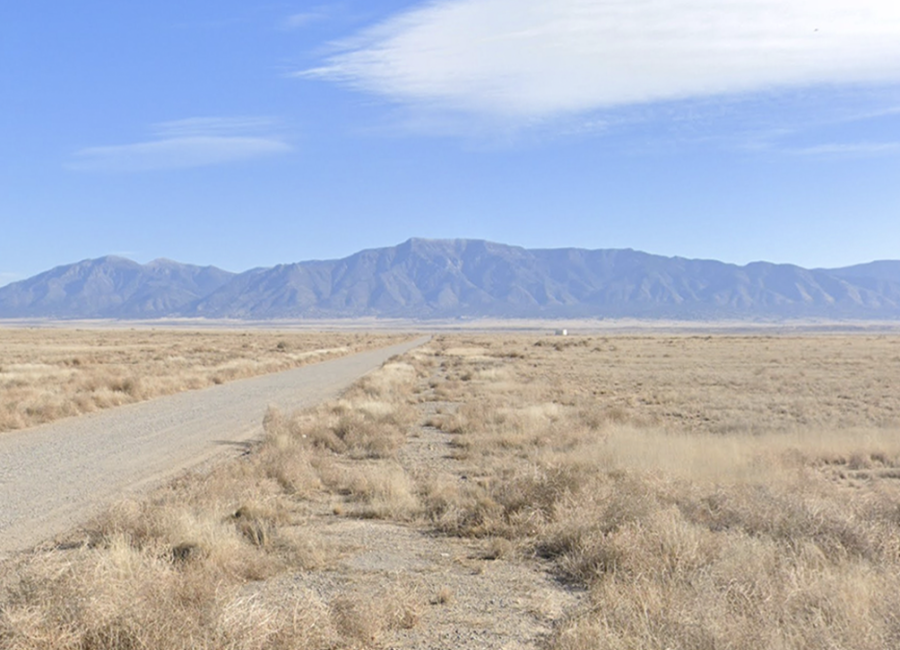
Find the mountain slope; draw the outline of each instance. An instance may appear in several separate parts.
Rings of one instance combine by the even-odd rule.
[[[495,317],[633,317],[694,319],[705,318],[900,318],[900,262],[879,262],[840,269],[804,269],[798,266],[760,262],[741,266],[716,261],[664,257],[632,250],[528,249],[483,241],[411,239],[397,246],[365,250],[340,260],[310,261],[256,269],[235,275],[210,267],[202,268],[161,260],[143,266],[120,258],[108,257],[59,268],[0,289],[0,317],[45,316],[63,318],[149,318],[165,316],[260,319],[376,316],[414,318]]]
[[[234,274],[212,267],[200,267],[164,260],[156,260],[144,265],[119,257],[110,256],[58,267],[29,279],[0,288],[0,314],[7,318],[38,317],[73,318],[152,318],[178,314],[187,306],[228,282]]]
[[[233,316],[245,318],[343,316],[449,317],[462,316],[635,316],[695,318],[771,316],[889,317],[900,312],[900,282],[842,278],[823,270],[807,270],[796,266],[756,263],[742,267],[714,261],[668,258],[630,250],[590,250],[576,249],[531,250],[483,241],[412,239],[398,246],[363,251],[342,260],[306,262],[255,270],[241,275],[195,305],[195,314],[214,317]]]
[[[900,261],[893,261],[883,260],[852,266],[834,269],[824,270],[834,276],[851,280],[882,281],[900,283]]]

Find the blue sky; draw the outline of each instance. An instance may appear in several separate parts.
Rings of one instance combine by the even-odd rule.
[[[0,4],[0,285],[62,264],[115,253],[143,262],[162,257],[238,271],[285,262],[340,257],[364,248],[393,245],[413,236],[482,238],[529,247],[633,248],[655,253],[745,263],[758,260],[831,267],[900,256],[900,4],[893,0],[521,0],[350,0],[333,3],[160,0],[151,3],[31,1]]]

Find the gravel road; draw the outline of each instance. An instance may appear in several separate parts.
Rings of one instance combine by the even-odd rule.
[[[258,437],[266,408],[271,404],[286,410],[310,406],[334,397],[362,375],[379,367],[385,360],[425,343],[426,337],[414,341],[307,366],[285,372],[232,382],[198,391],[182,393],[12,433],[0,434],[0,554],[26,549],[75,526],[124,494],[156,485],[182,471]]]

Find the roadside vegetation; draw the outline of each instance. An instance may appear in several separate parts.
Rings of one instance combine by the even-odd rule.
[[[265,419],[265,437],[253,452],[199,475],[189,475],[142,500],[121,502],[69,537],[51,542],[34,552],[9,559],[0,564],[0,648],[12,650],[251,649],[369,647],[385,630],[415,625],[420,601],[397,587],[389,587],[374,600],[371,594],[342,597],[326,603],[311,590],[266,587],[293,572],[326,569],[341,551],[325,547],[303,529],[309,515],[308,502],[340,493],[353,507],[382,516],[396,516],[397,486],[390,471],[350,470],[335,463],[345,456],[352,463],[391,462],[416,414],[404,398],[416,376],[412,366],[389,362],[378,373],[368,376],[338,401],[289,416],[272,409]]]
[[[556,650],[631,649],[878,649],[900,646],[900,391],[900,336],[710,337],[682,336],[550,337],[445,335],[369,374],[339,400],[297,414],[267,413],[264,439],[253,452],[202,475],[188,476],[142,501],[119,504],[77,533],[0,564],[0,648],[14,650],[170,648],[313,649],[405,647],[399,640],[455,607],[453,590],[423,592],[403,573],[374,592],[349,589],[334,597],[298,576],[332,579],[348,549],[320,533],[341,519],[388,522],[449,540],[471,540],[482,550],[477,562],[519,563],[556,576],[559,589],[581,593],[578,604],[556,617],[552,633],[526,646]],[[421,439],[441,447],[428,465],[408,450]]]
[[[62,418],[234,380],[293,368],[309,363],[391,344],[400,340],[401,336],[385,334],[255,331],[251,333],[233,330],[193,331],[178,329],[156,330],[85,330],[66,328],[12,329],[0,328],[0,432],[28,427]]]

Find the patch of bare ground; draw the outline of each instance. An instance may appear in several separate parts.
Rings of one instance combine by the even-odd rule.
[[[398,335],[343,332],[238,331],[234,330],[196,331],[181,329],[28,329],[0,328],[0,432],[24,428],[67,417],[239,379],[288,369],[377,347],[385,347],[404,338]]]
[[[268,413],[264,443],[240,460],[173,485],[146,501],[123,504],[65,542],[3,564],[0,580],[0,647],[12,649],[233,648],[470,648],[754,650],[758,648],[879,650],[900,646],[900,336],[684,336],[552,337],[448,335],[386,364],[335,402],[294,414]]]
[[[387,618],[409,623],[389,626],[388,630],[362,635],[381,648],[407,649],[469,648],[473,649],[516,648],[539,648],[553,631],[555,623],[580,600],[581,591],[564,585],[552,575],[546,562],[517,554],[513,546],[490,539],[475,539],[439,534],[425,519],[418,498],[419,479],[437,470],[445,481],[464,482],[467,478],[450,458],[449,435],[425,427],[398,450],[397,466],[378,463],[361,470],[338,463],[331,470],[349,472],[346,499],[320,505],[314,522],[305,527],[329,547],[340,550],[340,557],[328,573],[313,572],[292,576],[290,583],[313,589],[331,602],[357,599],[349,607],[355,619],[374,622],[386,616],[379,608],[406,607],[407,614],[389,610]],[[378,484],[379,479],[396,482],[388,488]]]

